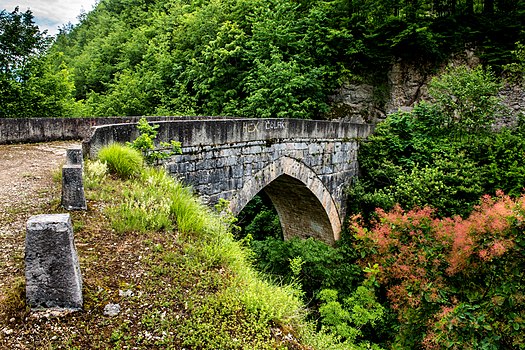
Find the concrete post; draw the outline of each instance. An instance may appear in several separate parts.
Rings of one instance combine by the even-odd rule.
[[[62,206],[67,210],[87,210],[87,205],[84,192],[82,172],[82,166],[74,164],[65,164],[62,169]]]
[[[79,148],[74,148],[66,150],[66,163],[62,169],[62,206],[67,210],[87,210],[87,205],[85,197],[83,182],[83,159],[82,150]]]
[[[82,289],[82,280],[78,258],[75,247],[70,214],[44,214],[30,217],[27,223],[27,231],[25,245],[25,260],[26,294],[27,303],[33,309],[48,308],[81,309],[83,304]]]
[[[83,168],[83,156],[82,149],[80,148],[71,148],[66,150],[66,164],[81,165]]]

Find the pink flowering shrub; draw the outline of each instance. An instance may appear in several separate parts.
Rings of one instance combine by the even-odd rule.
[[[434,218],[432,209],[426,207],[404,212],[399,206],[388,212],[378,209],[376,213],[378,218],[371,228],[365,228],[355,216],[350,224],[357,240],[357,247],[363,254],[362,265],[379,264],[377,280],[381,285],[390,306],[397,316],[399,324],[399,332],[395,341],[397,348],[450,349],[474,349],[525,348],[525,283],[525,195],[515,200],[499,192],[495,198],[486,195],[468,218]]]

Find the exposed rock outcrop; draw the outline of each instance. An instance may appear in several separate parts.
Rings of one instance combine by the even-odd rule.
[[[332,109],[326,118],[333,119],[342,119],[347,121],[376,123],[384,119],[389,114],[401,110],[409,110],[419,101],[429,99],[427,87],[432,78],[440,74],[449,66],[466,65],[473,68],[481,63],[475,53],[475,49],[468,47],[461,53],[455,55],[446,63],[439,65],[428,63],[421,63],[407,62],[400,60],[393,62],[389,70],[384,73],[383,84],[376,84],[352,82],[345,82],[330,98]],[[521,84],[506,84],[500,94],[506,106],[510,108],[513,116],[502,122],[506,124],[515,122],[515,116],[525,112],[525,93]]]

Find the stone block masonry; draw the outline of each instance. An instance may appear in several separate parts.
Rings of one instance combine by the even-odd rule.
[[[137,122],[141,117],[98,117],[94,118],[0,118],[0,144],[23,143],[46,142],[60,140],[79,140],[89,137],[93,126],[102,125]],[[150,121],[182,120],[189,117],[162,117],[145,117]],[[200,117],[191,117],[191,119],[197,119]]]
[[[82,150],[79,146],[79,148],[73,148],[67,149],[66,154],[66,163],[68,164],[72,164],[81,165],[83,168],[83,157]]]
[[[42,308],[79,309],[83,307],[82,286],[82,280],[78,258],[75,247],[71,219],[69,214],[43,214],[30,217],[27,223],[27,231],[25,245],[25,260],[26,294],[27,303],[33,310]]]

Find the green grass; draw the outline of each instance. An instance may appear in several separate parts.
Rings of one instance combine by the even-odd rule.
[[[110,173],[112,173],[123,179],[128,179],[140,175],[143,169],[144,161],[142,154],[138,151],[124,145],[116,143],[104,147],[99,150],[98,155],[99,160],[107,164]]]
[[[169,344],[179,344],[184,347],[210,349],[260,349],[287,348],[271,334],[273,328],[297,329],[303,322],[305,314],[298,289],[291,286],[278,286],[267,281],[252,266],[249,251],[233,238],[229,225],[223,216],[206,206],[186,187],[161,169],[145,168],[140,176],[125,182],[119,202],[107,208],[106,213],[113,229],[122,236],[134,232],[144,236],[148,254],[146,260],[153,276],[149,282],[141,287],[142,292],[162,289],[162,295],[155,296],[153,307],[142,315],[141,326],[169,335],[159,340],[158,344],[170,348]],[[126,324],[113,331],[110,338],[120,347],[132,340],[126,340]],[[177,335],[170,335],[175,330]]]

